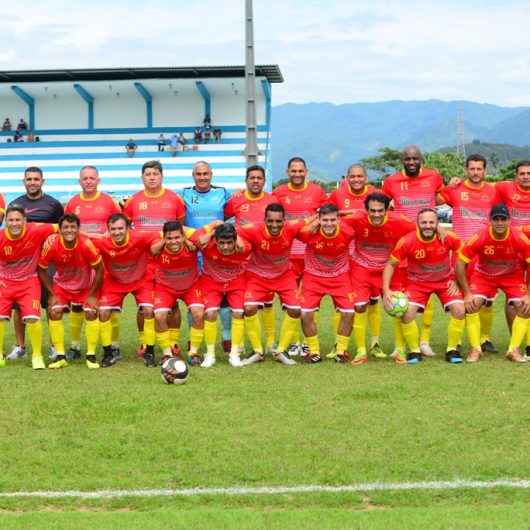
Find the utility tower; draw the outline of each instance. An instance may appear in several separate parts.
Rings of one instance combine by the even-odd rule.
[[[464,110],[460,107],[457,111],[457,138],[456,151],[457,155],[461,155],[464,159],[466,157],[465,142],[464,116]]]
[[[248,166],[257,164],[258,158],[257,135],[256,112],[256,87],[255,70],[254,47],[253,20],[253,11],[252,0],[246,0],[245,3],[245,70],[246,92],[247,105],[246,106],[246,144],[245,153]]]

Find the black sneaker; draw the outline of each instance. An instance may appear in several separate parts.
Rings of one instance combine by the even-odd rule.
[[[200,366],[203,360],[202,356],[197,354],[193,354],[195,355],[189,355],[188,360],[188,364],[191,366]]]
[[[71,346],[67,352],[66,353],[66,359],[71,361],[72,360],[77,360],[81,358],[81,352],[79,348]]]
[[[103,356],[101,362],[101,367],[106,368],[106,367],[110,367],[116,364],[117,360],[115,356],[113,355],[112,350],[110,346],[108,346],[103,348],[104,350]]]
[[[407,363],[410,364],[417,364],[422,361],[422,357],[420,352],[410,352],[407,356]]]
[[[451,350],[446,352],[445,357],[446,361],[452,364],[459,364],[463,362],[463,360],[460,353],[456,350]]]
[[[526,346],[525,351],[525,355],[527,359],[530,359],[530,346]]]
[[[482,352],[492,353],[494,354],[498,353],[498,351],[491,341],[489,339],[484,341],[481,345]]]
[[[149,344],[146,348],[144,355],[144,365],[147,367],[155,367],[157,366],[154,352],[154,346],[150,345]]]
[[[111,345],[110,347],[113,354],[116,360],[120,360],[122,357],[121,351],[119,347],[120,346]]]

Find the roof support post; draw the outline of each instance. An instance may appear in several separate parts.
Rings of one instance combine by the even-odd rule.
[[[88,110],[88,129],[94,129],[94,97],[85,89],[79,84],[75,83],[73,86],[75,90],[87,104]]]
[[[138,82],[135,82],[134,85],[139,94],[142,96],[145,101],[146,105],[146,124],[147,128],[152,128],[153,126],[152,96],[142,83]]]
[[[29,123],[29,129],[33,131],[35,128],[35,102],[34,98],[21,88],[16,85],[12,85],[11,88],[16,95],[21,99],[28,105]]]
[[[209,118],[211,121],[211,97],[209,92],[205,84],[201,81],[196,81],[196,86],[199,92],[203,99],[204,103],[204,119]]]

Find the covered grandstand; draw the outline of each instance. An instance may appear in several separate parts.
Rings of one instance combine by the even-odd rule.
[[[215,183],[232,189],[242,187],[245,170],[245,73],[243,65],[219,67],[89,69],[85,70],[0,71],[0,119],[10,118],[14,130],[22,117],[29,128],[23,132],[23,142],[13,142],[14,131],[0,131],[0,190],[8,201],[24,192],[22,178],[24,169],[29,166],[42,167],[46,181],[45,190],[64,202],[79,191],[77,180],[80,167],[89,164],[98,167],[102,180],[101,189],[121,198],[140,189],[141,166],[147,160],[160,159],[164,167],[165,185],[175,190],[191,185],[191,168],[197,160],[206,160],[212,164]],[[256,100],[258,131],[259,162],[265,166],[269,177],[271,161],[271,84],[284,81],[277,65],[256,66],[257,93]],[[213,135],[208,143],[193,143],[194,130],[211,122],[211,129],[221,129],[221,139],[216,142]],[[187,150],[170,150],[170,137],[183,133],[187,140]],[[128,155],[125,147],[131,138],[137,147],[133,157]],[[168,145],[165,151],[158,151],[158,140],[162,133]],[[29,132],[40,141],[27,141]]]

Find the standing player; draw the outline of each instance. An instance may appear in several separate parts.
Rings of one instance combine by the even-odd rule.
[[[506,356],[509,360],[519,363],[526,362],[525,358],[520,352],[519,347],[526,334],[530,312],[530,298],[525,273],[525,262],[530,264],[530,240],[519,230],[510,228],[510,217],[508,208],[503,204],[499,204],[490,209],[490,224],[471,237],[460,252],[456,268],[457,279],[463,291],[467,314],[468,337],[471,348],[467,358],[468,362],[478,362],[482,351],[480,340],[480,320],[477,312],[486,301],[492,301],[499,289],[505,293],[507,302],[515,307],[516,315],[512,325],[510,342]],[[468,281],[467,265],[476,259],[475,266]]]
[[[89,369],[99,368],[96,359],[96,349],[99,336],[99,324],[97,318],[97,296],[103,277],[103,269],[99,252],[88,237],[80,234],[80,219],[74,214],[65,214],[59,221],[59,234],[50,235],[44,245],[39,262],[39,279],[48,293],[48,322],[50,337],[56,351],[56,357],[48,368],[61,368],[67,366],[64,342],[64,327],[62,321],[63,312],[71,311],[76,306],[86,313],[86,337],[87,343],[86,364]],[[49,277],[48,266],[54,264],[55,272],[51,281]]]
[[[1,193],[0,196],[0,226],[3,222],[3,220],[5,215],[5,211],[6,205],[4,197]]]
[[[37,275],[37,266],[42,244],[48,236],[56,231],[56,225],[27,223],[24,208],[16,205],[10,205],[6,211],[6,226],[0,234],[0,366],[4,366],[3,344],[5,333],[5,321],[10,319],[11,312],[15,303],[19,308],[22,320],[27,326],[32,349],[32,369],[44,369],[45,365],[42,356],[42,330],[40,297],[41,289]]]
[[[409,301],[409,307],[402,319],[403,333],[410,351],[406,361],[412,365],[422,360],[419,342],[419,332],[414,318],[419,309],[424,309],[432,293],[437,295],[445,309],[451,313],[448,326],[448,341],[446,353],[446,361],[455,364],[461,363],[462,359],[458,349],[465,325],[465,311],[462,294],[456,284],[452,262],[452,254],[457,252],[461,246],[459,238],[453,232],[447,232],[443,238],[437,233],[438,227],[437,212],[433,209],[427,208],[419,211],[417,218],[417,230],[401,238],[393,250],[383,272],[383,299],[386,309],[392,309],[392,293],[390,284],[396,268],[401,263],[406,262],[406,291]],[[403,358],[396,356],[396,362],[406,362]]]

